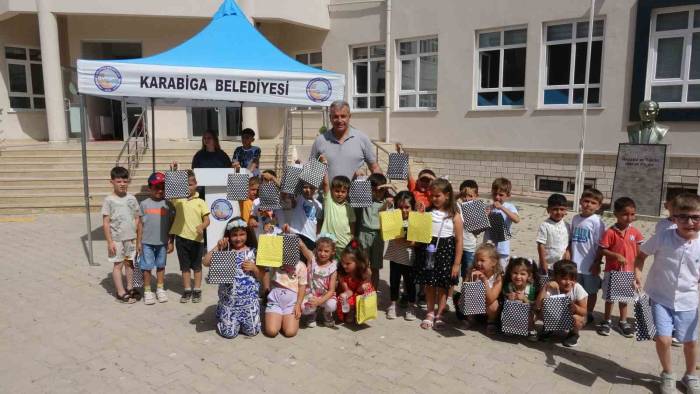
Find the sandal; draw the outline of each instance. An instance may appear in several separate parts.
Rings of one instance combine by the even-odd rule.
[[[435,330],[440,330],[444,329],[446,325],[444,321],[442,320],[442,316],[440,315],[436,316],[436,317],[434,321],[433,328]]]
[[[136,301],[135,299],[131,298],[131,297],[128,293],[124,293],[122,296],[117,295],[117,300],[122,303],[129,304],[135,303]]]
[[[140,301],[141,297],[141,293],[137,290],[134,288],[135,289],[127,290],[127,291],[131,298],[135,300],[136,301]]]
[[[428,313],[425,319],[421,321],[420,327],[427,330],[432,328],[434,323],[434,314],[432,313]]]

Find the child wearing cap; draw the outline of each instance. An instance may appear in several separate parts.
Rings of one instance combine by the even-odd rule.
[[[252,145],[255,139],[255,131],[249,127],[241,131],[242,146],[237,147],[234,151],[232,158],[233,166],[239,168],[245,168],[252,171],[251,165],[253,162],[258,163],[261,155],[261,148]]]
[[[172,253],[174,244],[174,237],[169,236],[169,231],[175,216],[175,209],[171,202],[164,199],[165,175],[161,172],[154,172],[148,179],[148,184],[150,196],[140,203],[140,208],[142,219],[138,226],[136,247],[139,257],[139,268],[143,271],[144,283],[144,304],[153,305],[156,299],[161,303],[167,302],[168,298],[164,288],[164,274],[166,262],[166,254]],[[151,271],[156,268],[157,289],[154,297],[151,287]]]

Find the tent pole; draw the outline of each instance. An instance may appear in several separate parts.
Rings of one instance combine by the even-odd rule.
[[[85,118],[86,114],[85,107],[85,96],[81,94],[80,97],[80,111],[81,133],[82,173],[83,171],[83,185],[85,205],[88,249],[88,261],[90,266],[100,266],[94,260],[93,248],[92,231],[90,212],[90,198],[89,189],[87,159],[87,136],[86,123]]]
[[[156,172],[156,164],[155,141],[155,122],[154,103],[154,99],[150,97],[151,111],[151,133],[152,155],[152,172]]]

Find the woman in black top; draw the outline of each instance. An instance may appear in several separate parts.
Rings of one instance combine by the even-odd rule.
[[[217,133],[211,130],[207,130],[203,132],[202,141],[202,148],[193,156],[191,169],[200,168],[232,168],[232,163],[229,156],[221,149]]]

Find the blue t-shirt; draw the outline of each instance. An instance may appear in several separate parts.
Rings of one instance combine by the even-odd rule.
[[[242,146],[240,146],[235,149],[232,157],[232,161],[239,161],[241,168],[248,168],[253,159],[257,158],[259,159],[261,155],[261,149],[256,146],[252,146],[247,149]]]
[[[510,255],[510,240],[506,240],[501,242],[496,243],[496,247],[498,255]],[[511,227],[512,223],[511,219],[501,210],[496,208],[492,208],[491,213],[499,213],[503,216],[505,224],[505,228],[510,232]],[[518,214],[516,207],[512,204],[508,202],[504,202],[502,205],[506,208],[513,213]],[[489,233],[487,230],[484,234],[484,242],[489,241]]]

